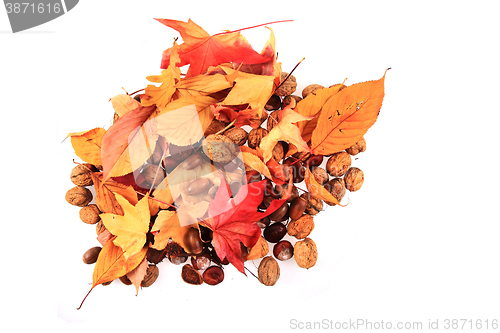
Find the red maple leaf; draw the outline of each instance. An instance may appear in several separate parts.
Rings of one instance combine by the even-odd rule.
[[[156,19],[161,23],[176,30],[180,33],[183,40],[183,44],[179,45],[178,53],[180,57],[181,61],[178,65],[180,67],[190,64],[186,77],[192,76],[205,73],[210,66],[216,66],[223,63],[233,62],[237,63],[250,64],[267,63],[275,57],[268,52],[264,54],[260,54],[255,51],[247,40],[241,35],[239,31],[221,33],[210,36],[206,31],[196,24],[190,18],[187,22],[165,19]],[[166,69],[170,63],[170,48],[163,52],[161,64],[161,69]]]
[[[289,191],[279,200],[274,200],[265,212],[259,212],[258,207],[263,199],[266,181],[255,182],[242,186],[234,198],[230,199],[230,189],[223,177],[221,177],[221,185],[218,190],[215,197],[211,202],[209,208],[209,219],[205,220],[204,224],[213,231],[213,236],[212,243],[217,254],[222,261],[225,258],[241,272],[245,274],[240,242],[249,248],[253,247],[257,242],[261,234],[261,228],[255,223],[272,213],[284,203],[291,193],[292,186],[289,186]]]

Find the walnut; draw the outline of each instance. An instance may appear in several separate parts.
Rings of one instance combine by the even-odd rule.
[[[344,151],[338,152],[333,154],[328,160],[326,166],[326,170],[331,176],[336,177],[340,177],[344,175],[351,166],[351,158],[349,154]]]
[[[241,146],[245,144],[247,140],[248,134],[244,129],[235,127],[228,130],[223,134],[230,139],[236,144],[239,146]]]
[[[319,89],[325,88],[324,86],[317,84],[313,84],[306,86],[302,91],[302,97],[305,98],[310,94],[314,94],[315,91]]]
[[[269,133],[266,129],[260,127],[251,130],[248,135],[248,146],[253,149],[254,149],[259,146],[262,139],[264,137]]]
[[[320,167],[314,167],[312,170],[313,175],[315,179],[319,184],[323,185],[330,180],[328,174],[324,168]]]
[[[76,186],[67,191],[67,192],[65,197],[67,201],[68,202],[73,205],[81,207],[85,206],[90,202],[92,201],[93,197],[92,192],[86,188],[81,186]]]
[[[297,84],[296,79],[293,75],[289,75],[289,73],[283,72],[282,71],[281,78],[281,82],[283,82],[286,78],[286,80],[275,93],[279,96],[287,96],[293,94],[296,90]]]
[[[261,283],[267,286],[273,286],[278,280],[280,276],[280,270],[278,262],[274,258],[270,256],[265,256],[261,261],[258,268],[258,278]]]
[[[97,205],[93,204],[91,204],[81,208],[79,212],[80,219],[85,223],[90,224],[97,224],[101,219],[99,215],[101,214],[100,210],[98,209]]]
[[[364,181],[364,174],[362,170],[356,167],[351,167],[347,172],[344,177],[345,185],[348,190],[352,192],[356,191],[360,189]]]
[[[268,114],[267,112],[263,110],[261,115],[259,118],[257,114],[253,117],[249,119],[250,124],[249,124],[252,128],[256,128],[260,126],[261,126],[262,123],[268,119]]]
[[[93,185],[93,182],[91,176],[90,170],[89,170],[92,166],[89,164],[85,165],[79,164],[72,169],[70,177],[72,182],[76,185],[81,186],[89,186]]]
[[[205,137],[211,134],[214,134],[220,131],[226,127],[227,125],[227,124],[221,121],[214,118],[206,130],[205,129],[204,135]]]
[[[323,201],[314,197],[308,193],[304,193],[300,196],[304,198],[308,201],[308,204],[305,211],[309,215],[313,216],[317,214],[321,211],[323,210]]]
[[[345,183],[343,178],[335,178],[327,182],[324,187],[329,191],[329,193],[333,196],[340,202],[344,196],[346,192],[346,190]],[[325,203],[331,206],[337,205],[335,203],[331,202],[325,201]]]
[[[360,140],[350,147],[346,149],[346,152],[351,155],[356,155],[361,152],[364,152],[366,149],[366,142],[363,136]]]
[[[143,287],[148,287],[152,285],[157,279],[159,275],[159,270],[157,266],[153,264],[149,264],[145,275],[141,283],[142,288]]]
[[[288,224],[287,229],[287,233],[292,236],[298,239],[303,239],[307,237],[311,233],[315,226],[314,222],[313,217],[307,214],[303,214],[299,219],[293,220]]]
[[[201,285],[203,282],[201,274],[190,264],[185,264],[182,268],[181,276],[184,282],[195,285]]]
[[[223,135],[217,134],[211,134],[205,138],[205,143],[202,147],[205,154],[213,161],[217,163],[226,164],[232,160],[234,155],[236,151],[236,144],[232,140],[227,137]]]
[[[312,267],[316,264],[318,256],[317,248],[315,243],[311,238],[306,238],[302,240],[295,243],[294,248],[294,256],[295,260],[299,267],[308,269]]]

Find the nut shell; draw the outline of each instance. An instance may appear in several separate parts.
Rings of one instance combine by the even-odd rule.
[[[251,130],[248,135],[248,146],[253,149],[254,149],[259,146],[262,139],[264,137],[269,133],[266,129],[260,127]]]
[[[261,261],[258,268],[258,278],[261,283],[267,286],[271,286],[275,285],[278,280],[280,276],[280,268],[278,262],[274,258],[270,256],[265,256]]]
[[[148,287],[152,285],[157,279],[159,275],[159,270],[157,266],[153,264],[149,264],[145,275],[141,283],[142,288],[143,287]]]
[[[350,191],[353,192],[357,191],[362,187],[364,180],[364,174],[362,170],[356,167],[351,167],[347,172],[344,178],[345,183],[345,187]]]
[[[366,142],[363,136],[359,141],[350,147],[346,149],[346,152],[351,155],[356,155],[361,152],[364,152],[366,149]]]
[[[228,130],[224,133],[225,136],[230,139],[236,144],[239,146],[241,146],[245,144],[247,140],[248,134],[244,129],[235,127]]]
[[[90,204],[81,208],[79,212],[80,219],[85,223],[88,224],[94,224],[98,223],[101,219],[99,215],[101,214],[101,213],[98,207],[94,204]]]
[[[318,256],[317,248],[315,243],[311,238],[306,238],[302,240],[295,243],[294,248],[294,258],[297,263],[299,267],[308,269],[312,267],[316,264]]]
[[[203,282],[202,276],[201,276],[200,272],[195,269],[191,264],[185,264],[182,268],[181,276],[184,282],[195,285],[201,285]]]
[[[288,224],[287,229],[287,233],[291,236],[295,237],[297,239],[303,239],[310,235],[315,226],[313,217],[307,214],[303,214],[299,219],[293,220]]]
[[[66,201],[71,204],[77,206],[81,207],[85,206],[92,201],[93,197],[92,192],[86,188],[81,186],[76,186],[67,191],[67,192],[65,196]]]
[[[281,82],[282,82],[286,79],[286,80],[280,87],[276,92],[276,95],[281,96],[286,96],[291,95],[296,91],[297,85],[296,79],[293,75],[289,75],[290,74],[286,72],[282,72],[281,77]],[[285,78],[288,76],[288,79]]]
[[[203,151],[213,162],[224,164],[228,163],[232,160],[236,150],[236,146],[234,142],[226,136],[217,134],[212,134],[207,136],[205,140],[206,144],[202,146]]]
[[[89,169],[84,165],[79,164],[72,169],[70,177],[71,181],[76,185],[81,186],[89,186],[93,185],[93,183]]]
[[[336,177],[340,177],[344,175],[351,166],[351,156],[347,152],[343,151],[339,152],[333,154],[328,160],[326,166],[326,170],[331,176]]]
[[[102,247],[98,246],[88,249],[82,256],[82,261],[86,264],[92,264],[96,262],[100,252],[102,249]]]
[[[316,90],[320,89],[325,88],[324,86],[317,84],[313,84],[306,86],[302,91],[302,97],[305,98],[310,94],[313,94]]]

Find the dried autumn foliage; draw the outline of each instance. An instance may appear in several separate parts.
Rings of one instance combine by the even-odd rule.
[[[126,276],[138,292],[148,268],[148,261],[156,265],[165,257],[182,261],[182,255],[197,255],[199,249],[210,249],[212,261],[220,265],[226,261],[245,275],[245,260],[256,260],[268,255],[269,247],[260,225],[272,218],[275,223],[289,219],[287,209],[294,210],[290,216],[313,215],[322,210],[322,201],[342,206],[336,197],[316,179],[309,166],[318,166],[307,158],[328,156],[357,144],[377,119],[383,101],[385,73],[381,79],[347,86],[339,84],[317,90],[298,102],[283,106],[283,98],[274,94],[282,84],[281,64],[277,60],[274,32],[270,29],[270,38],[260,53],[256,52],[238,30],[219,33],[212,36],[192,21],[185,22],[165,19],[156,20],[180,33],[182,44],[176,42],[162,53],[161,74],[146,76],[150,83],[140,95],[120,94],[109,99],[117,117],[109,129],[99,128],[69,134],[75,153],[82,161],[91,165],[88,169],[101,219],[97,240],[103,246],[95,263],[92,287]],[[215,157],[224,153],[224,144],[233,142],[223,134],[232,127],[242,128],[247,125],[258,130],[269,115],[269,110],[277,110],[273,128],[254,145],[230,146],[231,162],[220,163]],[[293,206],[299,195],[295,183],[303,180],[307,189],[299,206]],[[218,126],[210,142],[210,151],[205,136],[214,123]],[[295,155],[293,163],[285,165],[284,158]],[[278,99],[279,106],[268,108],[272,99]],[[289,174],[294,170],[305,170],[303,175]],[[156,254],[156,259],[149,258],[149,252]],[[151,181],[151,171],[155,181]]]

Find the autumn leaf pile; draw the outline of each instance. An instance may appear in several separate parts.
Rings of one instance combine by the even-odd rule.
[[[305,269],[314,266],[316,256],[314,242],[307,237],[313,227],[312,216],[321,211],[324,203],[339,205],[346,188],[356,190],[349,182],[362,183],[359,172],[350,180],[343,173],[332,178],[335,159],[364,150],[352,151],[364,141],[363,136],[377,119],[384,95],[384,78],[348,86],[338,83],[328,87],[316,86],[303,96],[293,95],[296,89],[293,74],[283,72],[277,58],[274,34],[269,27],[270,37],[260,53],[255,51],[239,30],[211,35],[193,22],[158,19],[160,23],[177,31],[182,39],[164,51],[161,60],[161,73],[146,77],[151,83],[136,93],[118,95],[110,99],[115,112],[113,123],[108,129],[96,128],[68,135],[76,155],[81,159],[72,171],[71,178],[76,186],[68,191],[66,198],[73,205],[81,207],[80,218],[87,223],[96,225],[98,246],[86,252],[83,259],[86,264],[95,264],[91,289],[117,279],[138,289],[151,285],[158,276],[158,264],[166,259],[174,264],[183,264],[181,279],[192,284],[216,284],[222,282],[228,263],[246,275],[245,261],[271,257],[269,245],[280,241],[284,236],[268,236],[265,230],[276,224],[296,228],[298,243],[307,240]],[[277,266],[267,260],[259,269],[259,281],[271,286],[279,276]],[[297,254],[297,262],[301,268],[305,259]],[[332,184],[334,180],[341,184],[339,193]]]

